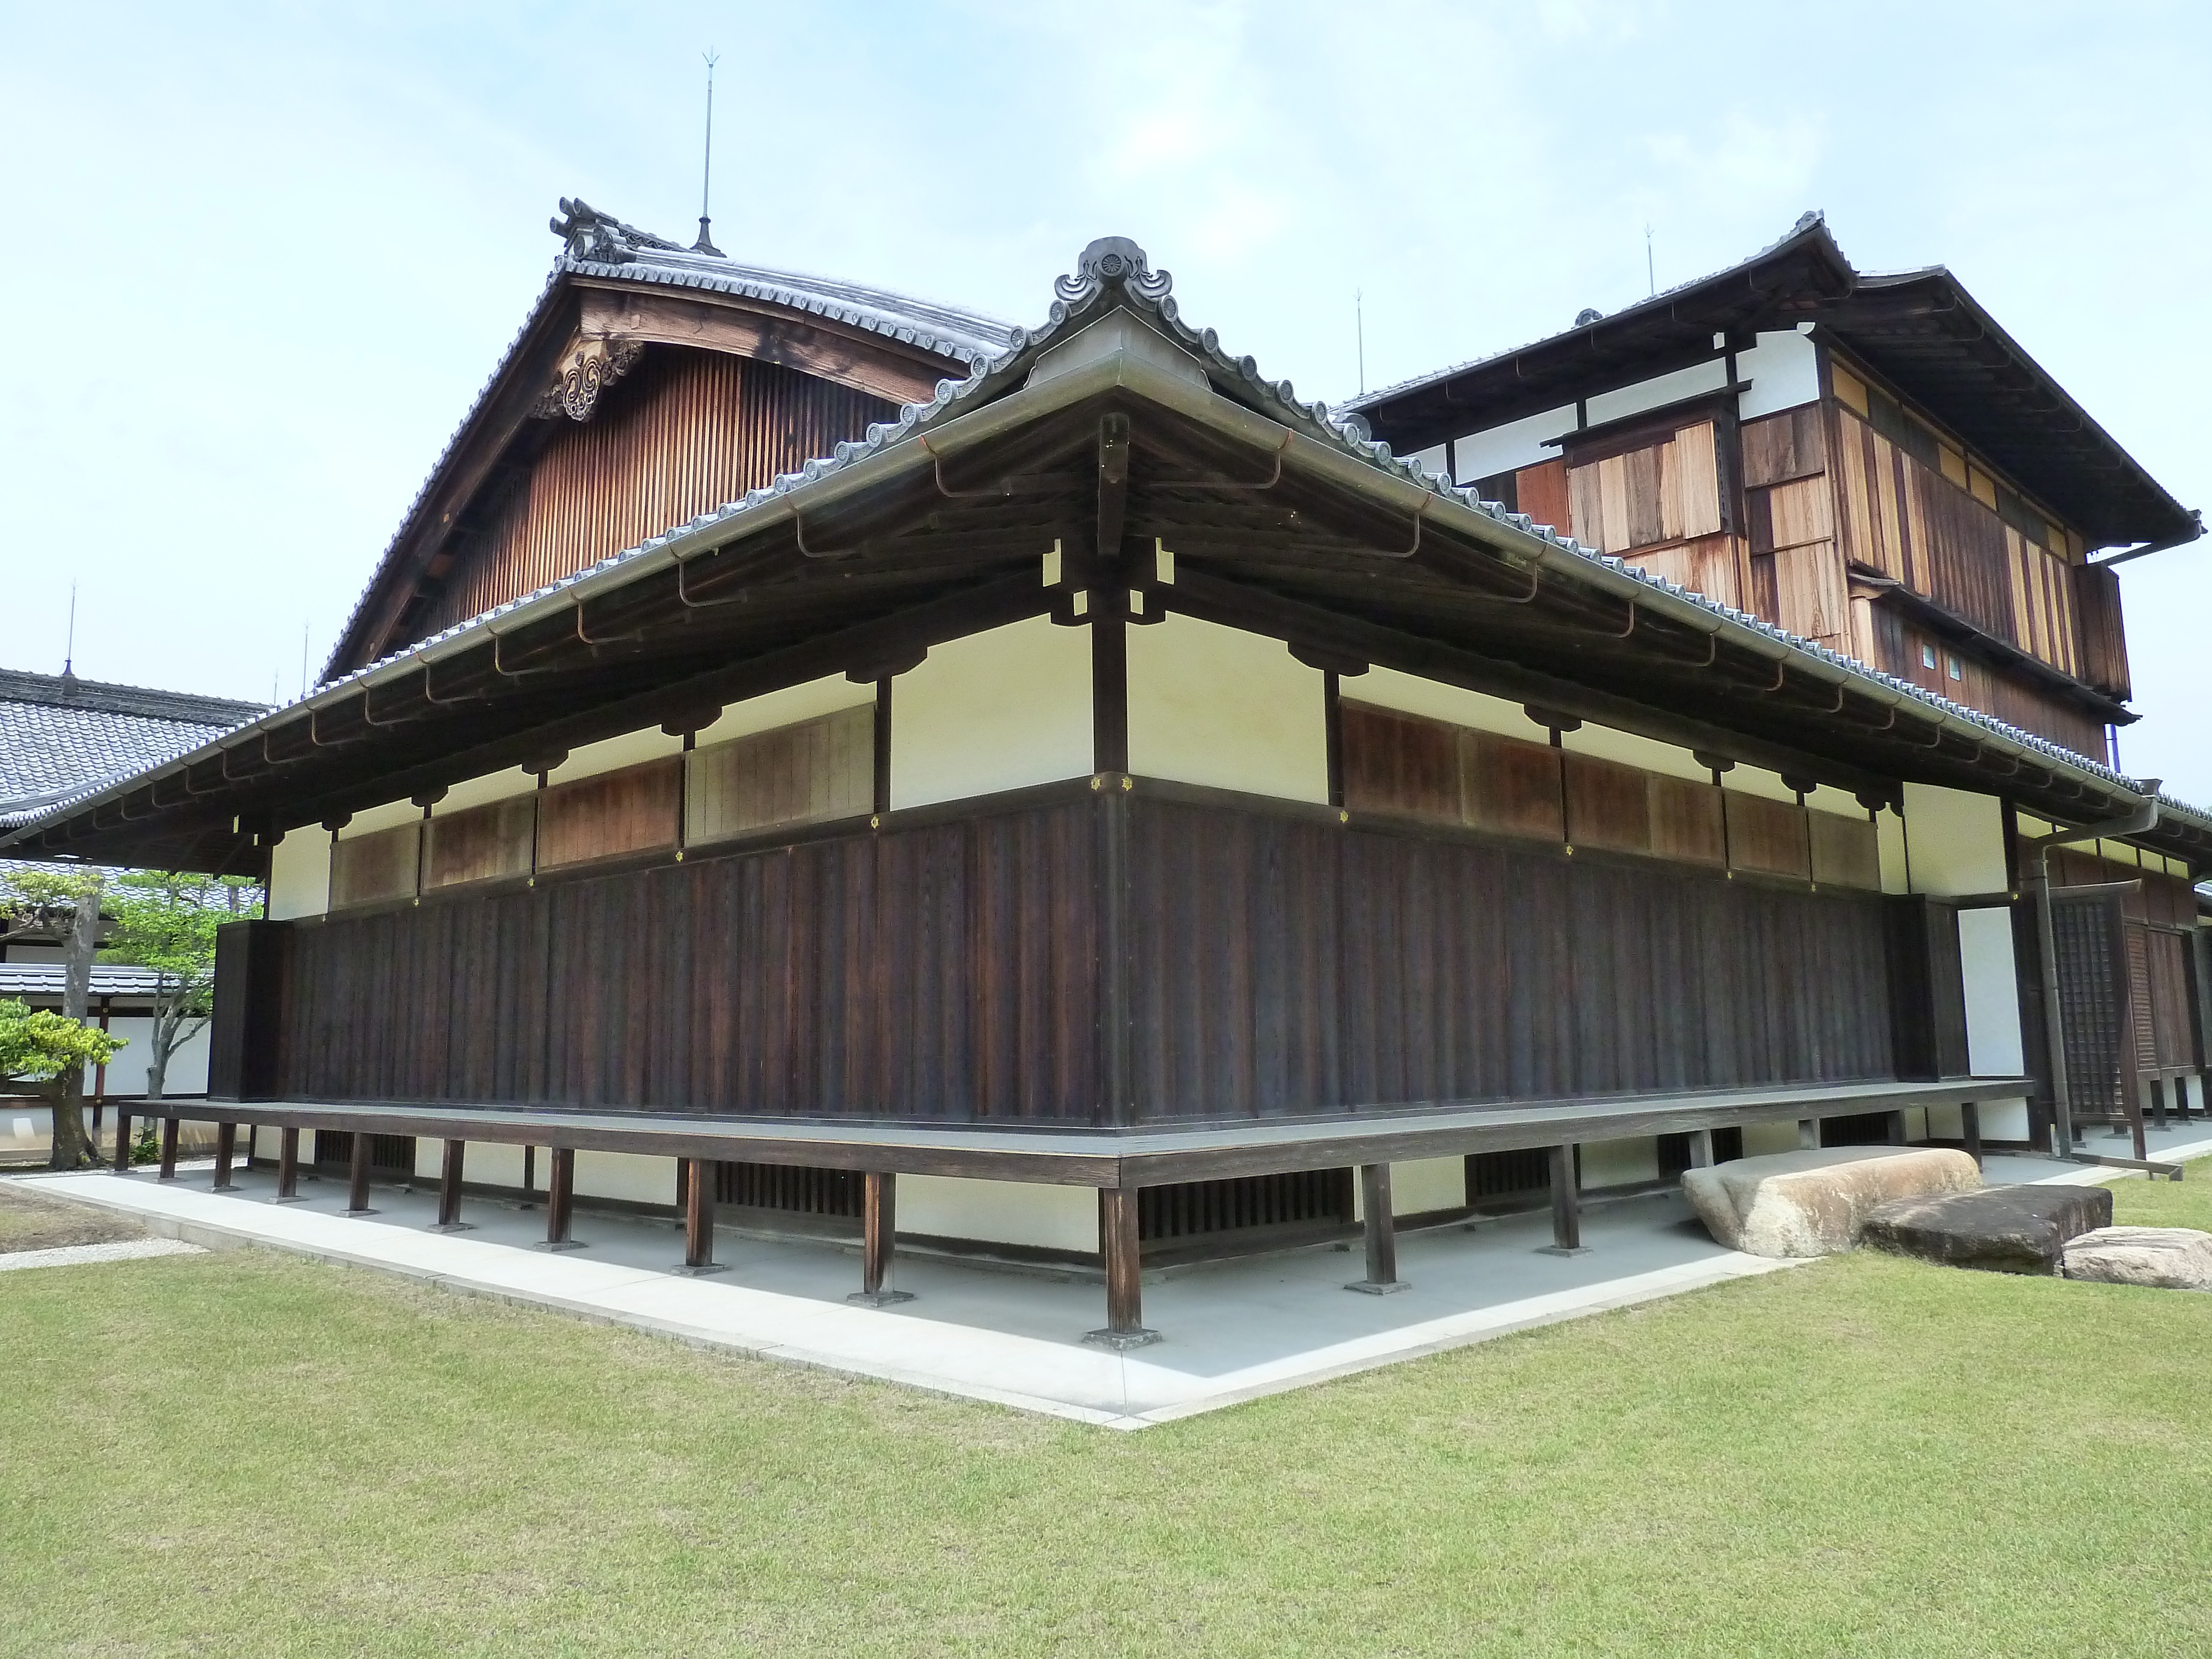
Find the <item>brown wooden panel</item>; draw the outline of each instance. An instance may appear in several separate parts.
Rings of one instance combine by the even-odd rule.
[[[549,787],[539,794],[538,867],[544,869],[676,845],[683,773],[682,757],[673,756]]]
[[[1810,871],[1807,811],[1796,805],[1729,790],[1724,791],[1730,865],[1736,869],[1809,878]]]
[[[532,869],[538,800],[534,793],[447,814],[434,814],[429,822],[425,886],[432,888],[529,873]]]
[[[1825,471],[1826,460],[1820,409],[1817,404],[1810,404],[1742,423],[1741,433],[1744,484],[1748,488],[1760,488]]]
[[[1722,791],[1712,785],[1653,773],[1648,778],[1650,851],[1658,857],[1720,866],[1726,862],[1726,852]]]
[[[1649,775],[1641,769],[1569,751],[1562,756],[1566,800],[1565,839],[1572,843],[1634,853],[1648,853],[1653,849]]]
[[[1572,533],[1567,466],[1563,458],[1523,468],[1516,475],[1517,510],[1528,515],[1536,525],[1551,526],[1564,533]]]
[[[2084,565],[2073,568],[2074,592],[2081,641],[2081,678],[2123,700],[2131,696],[2131,684],[2118,580],[2115,572],[2098,566]]]
[[[336,840],[331,851],[331,905],[333,909],[409,896],[416,892],[420,823],[410,822],[388,830]]]
[[[1808,815],[1812,879],[1820,884],[1879,891],[1881,885],[1878,830],[1873,821],[1813,810]]]
[[[1726,535],[1711,535],[1668,546],[1636,551],[1631,562],[1656,576],[1741,608],[1741,586],[1737,538]]]
[[[1443,722],[1367,706],[1344,698],[1340,702],[1346,807],[1353,810],[1394,813],[1456,822],[1462,817],[1457,727]]]
[[[1778,550],[1771,556],[1779,625],[1788,631],[1839,650],[1847,650],[1850,629],[1849,600],[1842,562],[1832,543],[1823,541]]]
[[[1560,751],[1541,745],[1463,728],[1459,733],[1462,814],[1466,823],[1499,833],[1563,841]]]
[[[863,705],[798,724],[699,749],[690,756],[686,775],[685,838],[696,844],[775,826],[829,821],[868,813],[872,804],[874,709]]]

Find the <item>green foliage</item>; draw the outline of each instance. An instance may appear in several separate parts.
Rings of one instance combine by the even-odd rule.
[[[102,905],[112,929],[100,957],[104,961],[151,969],[161,976],[161,989],[180,1016],[204,1018],[211,1006],[216,929],[231,921],[260,915],[260,895],[255,884],[239,878],[213,878],[183,872],[129,872],[109,888]]]
[[[97,897],[102,888],[102,875],[94,870],[77,872],[26,868],[0,870],[0,933],[16,932],[58,933],[65,930],[79,902]]]
[[[48,1010],[33,1011],[21,1000],[0,1000],[0,1078],[37,1084],[49,1081],[76,1066],[105,1064],[125,1044],[125,1041]]]
[[[149,1117],[140,1120],[140,1127],[132,1145],[131,1161],[133,1164],[147,1164],[157,1163],[160,1158],[160,1151],[155,1119]]]

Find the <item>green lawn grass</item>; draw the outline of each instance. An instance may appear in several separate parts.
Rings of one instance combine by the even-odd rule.
[[[252,1251],[0,1275],[0,1374],[13,1416],[0,1449],[0,1650],[13,1654],[198,1654],[2159,1655],[2212,1653],[2212,1297],[1971,1273],[1863,1254],[1503,1340],[1128,1436],[676,1345],[361,1273]],[[2212,1225],[2212,1190],[2123,1183],[2120,1218]]]

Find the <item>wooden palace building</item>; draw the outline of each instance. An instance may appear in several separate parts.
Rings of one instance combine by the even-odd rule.
[[[715,1222],[861,1240],[861,1295],[892,1297],[893,1244],[1101,1273],[1109,1344],[1139,1343],[1145,1267],[1365,1231],[1370,1290],[1395,1285],[1393,1224],[1547,1200],[1571,1249],[1580,1195],[1813,1137],[2069,1143],[2081,1116],[2140,1126],[2143,1082],[2195,1077],[2203,1048],[2202,937],[2191,881],[2212,856],[2212,819],[2111,769],[2106,728],[2129,717],[2116,583],[2091,552],[2185,539],[2196,524],[1943,274],[1861,277],[1815,220],[1747,265],[1528,348],[1329,411],[1182,319],[1167,276],[1124,239],[1092,243],[1036,329],[677,247],[570,201],[549,286],[393,540],[316,691],[180,757],[57,805],[0,841],[8,854],[266,873],[270,917],[225,935],[211,1091],[289,1190],[304,1161],[372,1180],[436,1178],[450,1225],[467,1190],[538,1194],[553,1246],[570,1243],[572,1200],[684,1209],[691,1267],[714,1267]]]

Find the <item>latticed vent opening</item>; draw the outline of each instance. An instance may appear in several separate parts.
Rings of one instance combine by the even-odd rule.
[[[1887,1111],[1827,1117],[1820,1124],[1820,1143],[1826,1146],[1882,1146],[1889,1141],[1891,1115]]]
[[[1469,1155],[1466,1161],[1468,1200],[1469,1204],[1549,1193],[1550,1178],[1548,1149],[1536,1148]]]
[[[716,1164],[716,1202],[720,1204],[842,1218],[859,1218],[862,1212],[863,1176],[855,1171],[725,1161]]]
[[[1245,1229],[1317,1223],[1349,1223],[1352,1218],[1352,1174],[1349,1169],[1333,1169],[1143,1188],[1138,1195],[1139,1242],[1181,1239]]]
[[[416,1168],[416,1147],[413,1136],[369,1135],[368,1163],[371,1172],[412,1176]],[[318,1131],[314,1134],[313,1164],[318,1168],[349,1169],[355,1136],[349,1132]]]

